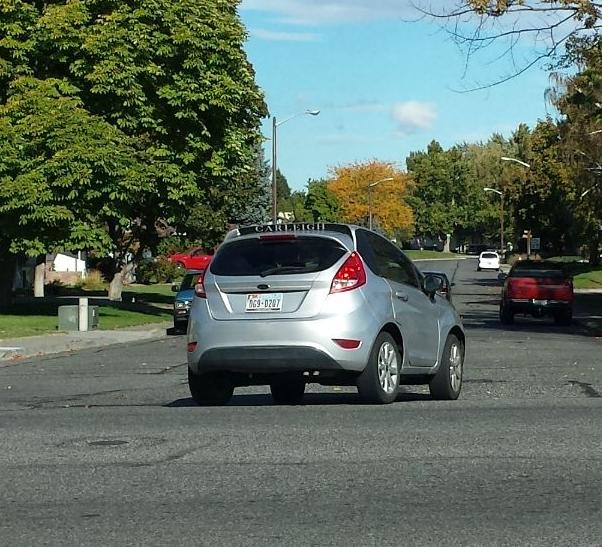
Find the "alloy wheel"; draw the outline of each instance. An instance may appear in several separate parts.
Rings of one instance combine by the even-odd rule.
[[[385,342],[380,347],[378,355],[378,375],[381,388],[385,393],[390,394],[394,392],[398,384],[398,373],[399,375],[397,354],[393,345],[389,342]]]

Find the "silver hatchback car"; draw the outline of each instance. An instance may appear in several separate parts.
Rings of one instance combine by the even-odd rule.
[[[461,320],[454,307],[440,294],[441,278],[434,275],[423,276],[401,250],[379,234],[358,226],[321,223],[248,226],[230,232],[216,253],[210,266],[197,280],[188,329],[188,357],[189,387],[194,400],[201,405],[219,405],[228,403],[236,386],[269,384],[274,402],[281,404],[300,404],[307,382],[328,385],[356,385],[362,398],[375,403],[390,403],[396,399],[401,384],[428,384],[432,396],[437,399],[458,399],[462,384],[465,336]]]

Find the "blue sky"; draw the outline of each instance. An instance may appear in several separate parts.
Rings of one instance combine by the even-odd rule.
[[[265,92],[270,114],[281,120],[309,109],[321,109],[320,116],[299,116],[278,127],[278,164],[293,189],[302,189],[310,178],[325,177],[332,166],[373,159],[396,162],[405,170],[405,159],[410,151],[422,150],[435,138],[445,147],[464,141],[486,140],[493,131],[508,135],[521,121],[530,125],[553,111],[544,99],[544,91],[549,84],[547,72],[536,67],[504,84],[480,91],[464,93],[456,92],[494,81],[512,72],[509,56],[492,63],[506,46],[501,44],[472,59],[466,72],[466,57],[436,23],[429,19],[418,21],[419,15],[407,0],[243,0],[239,13],[250,35],[246,48],[250,61],[255,67],[258,83]],[[533,57],[534,43],[527,41],[514,50],[518,64]],[[271,137],[271,120],[265,120],[264,135]],[[434,5],[452,4],[453,0],[438,0]],[[271,157],[271,143],[266,142],[266,157]]]

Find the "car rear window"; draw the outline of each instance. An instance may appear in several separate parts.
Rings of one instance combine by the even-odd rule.
[[[567,277],[562,267],[558,265],[546,263],[544,262],[540,263],[526,262],[522,263],[518,262],[513,268],[510,273],[510,276],[515,277],[551,278],[562,278]]]
[[[346,248],[336,240],[322,237],[295,237],[297,238],[284,240],[265,238],[246,239],[229,243],[220,249],[210,266],[210,270],[213,274],[223,276],[257,276],[302,274],[322,271],[331,267],[347,252]]]
[[[181,291],[188,290],[194,288],[195,283],[200,274],[198,273],[186,273],[180,285],[180,289]]]
[[[482,258],[490,259],[494,259],[499,257],[494,253],[484,253],[480,256],[482,256]]]

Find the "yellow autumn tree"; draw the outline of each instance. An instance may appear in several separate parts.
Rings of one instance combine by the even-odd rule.
[[[344,222],[367,225],[371,209],[374,228],[378,227],[391,236],[401,233],[411,236],[414,220],[413,213],[405,200],[411,184],[411,179],[408,174],[396,168],[393,164],[374,160],[369,162],[359,163],[331,168],[329,175],[328,189],[336,195],[340,208],[340,216]]]

